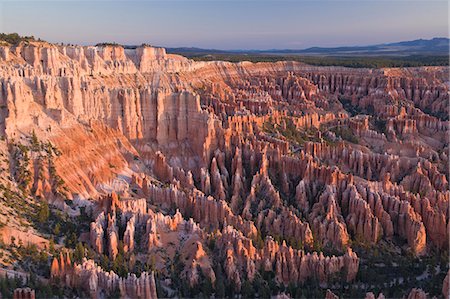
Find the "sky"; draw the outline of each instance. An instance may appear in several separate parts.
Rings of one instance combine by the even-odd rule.
[[[146,43],[158,46],[173,47],[194,47],[224,49],[301,49],[313,46],[337,46],[368,45],[417,39],[419,38],[448,37],[448,21],[449,9],[447,1],[383,1],[357,0],[349,1],[337,0],[333,1],[271,0],[191,0],[91,1],[42,1],[0,0],[0,32],[16,32],[22,35],[33,35],[50,42],[60,42],[87,45],[102,42],[114,42],[130,45]]]

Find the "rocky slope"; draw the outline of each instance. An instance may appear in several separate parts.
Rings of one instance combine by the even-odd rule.
[[[11,188],[20,188],[21,196],[50,204],[81,223],[72,243],[60,240],[58,246],[77,248],[70,253],[78,262],[56,255],[51,265],[51,284],[82,290],[91,297],[119,294],[123,297],[192,296],[199,293],[226,296],[239,293],[262,296],[267,288],[273,294],[296,296],[303,285],[315,283],[323,296],[334,297],[338,285],[352,286],[365,285],[357,271],[368,264],[368,248],[375,248],[382,254],[393,251],[421,261],[448,251],[449,232],[448,149],[448,69],[436,67],[400,69],[351,69],[336,67],[314,67],[293,62],[259,63],[195,62],[179,56],[166,54],[164,49],[145,46],[134,49],[112,46],[96,47],[60,46],[37,42],[0,47],[0,130],[8,167],[2,168]],[[424,271],[442,282],[447,269],[433,270],[426,263]],[[389,296],[395,295],[390,281],[383,281],[375,287]],[[402,278],[404,294],[415,299],[423,290],[410,291],[408,280]],[[54,232],[33,232],[48,240]],[[0,228],[5,235],[10,225]]]

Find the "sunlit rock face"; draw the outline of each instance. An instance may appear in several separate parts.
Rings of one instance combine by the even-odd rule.
[[[139,275],[118,273],[101,268],[98,260],[85,260],[75,264],[65,257],[56,257],[51,265],[52,279],[63,285],[82,288],[94,298],[119,292],[125,298],[153,298],[157,296],[155,279],[164,283],[164,292],[179,287],[171,278],[176,264],[180,279],[193,289],[208,279],[213,289],[224,282],[238,293],[266,272],[273,273],[273,279],[279,287],[301,286],[315,280],[325,290],[336,282],[355,283],[362,262],[357,249],[365,245],[383,250],[387,243],[412,255],[427,257],[430,253],[448,250],[449,233],[448,148],[448,69],[439,67],[392,69],[351,69],[339,67],[315,67],[293,62],[261,63],[195,62],[180,56],[167,54],[163,48],[143,47],[128,50],[118,46],[93,47],[59,46],[42,43],[31,43],[14,47],[0,46],[0,133],[11,145],[32,136],[50,143],[58,150],[51,158],[37,151],[32,153],[27,167],[32,175],[26,186],[30,193],[67,210],[64,200],[88,203],[92,218],[83,240],[97,254],[112,262],[125,256],[144,264],[152,260],[152,268]],[[418,288],[409,293],[408,298],[424,298],[426,292]],[[448,295],[448,274],[441,292]],[[335,298],[334,289],[326,292],[326,298]],[[372,291],[366,298],[376,298]]]

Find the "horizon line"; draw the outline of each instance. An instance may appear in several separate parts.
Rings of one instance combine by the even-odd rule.
[[[446,39],[450,42],[450,37],[440,36],[434,36],[430,38],[417,37],[413,39],[407,39],[391,41],[388,41],[380,43],[360,44],[353,44],[329,46],[312,45],[312,46],[300,48],[279,48],[275,47],[267,48],[241,48],[225,49],[217,47],[204,47],[192,45],[193,46],[170,46],[158,45],[151,43],[147,42],[135,43],[122,43],[114,41],[101,41],[94,44],[92,43],[78,42],[80,43],[64,42],[54,42],[48,41],[40,37],[37,37],[33,35],[22,35],[16,32],[12,32],[8,33],[4,32],[0,32],[0,34],[12,34],[16,33],[23,37],[34,37],[36,40],[41,39],[41,41],[46,42],[53,44],[73,45],[86,46],[95,46],[103,43],[107,43],[116,44],[117,46],[130,47],[138,47],[142,45],[148,45],[154,47],[169,49],[195,49],[213,51],[225,51],[227,52],[240,51],[298,51],[305,50],[313,48],[323,48],[328,49],[352,47],[366,47],[386,45],[394,43],[398,43],[416,41],[422,40],[425,41],[430,41],[436,39]]]

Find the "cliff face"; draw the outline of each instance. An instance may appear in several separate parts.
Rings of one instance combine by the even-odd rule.
[[[312,280],[324,288],[338,282],[349,283],[356,281],[361,260],[353,249],[389,244],[420,257],[436,250],[447,250],[449,237],[448,144],[448,87],[445,83],[447,68],[373,69],[351,69],[336,67],[315,67],[293,62],[259,63],[195,62],[166,52],[161,48],[143,48],[56,46],[37,42],[13,47],[0,46],[0,133],[6,140],[11,161],[11,180],[31,194],[69,211],[65,199],[73,200],[74,210],[79,204],[87,205],[94,218],[84,239],[96,254],[113,262],[125,257],[142,264],[149,263],[163,281],[165,291],[180,286],[170,278],[176,275],[194,289],[207,281],[215,289],[222,279],[237,292],[260,279],[261,273],[270,272],[278,286],[301,285]],[[156,297],[155,278],[149,272],[121,277],[86,260],[75,266],[59,257],[52,264],[52,274],[66,284],[84,288],[94,297],[119,290],[123,296],[149,298]],[[422,296],[418,290],[409,296]]]
[[[189,62],[181,58],[164,54],[166,50],[146,47],[127,52],[121,47],[98,48],[94,47],[67,47],[29,45],[1,49],[9,54],[2,59],[2,73],[0,102],[3,108],[5,133],[12,138],[17,130],[30,130],[34,125],[46,129],[49,125],[69,126],[75,121],[86,123],[97,120],[122,133],[130,140],[138,139],[155,140],[163,147],[177,141],[183,141],[208,120],[208,114],[201,113],[198,96],[183,89],[183,83],[177,84],[173,74],[185,68],[189,69]]]

